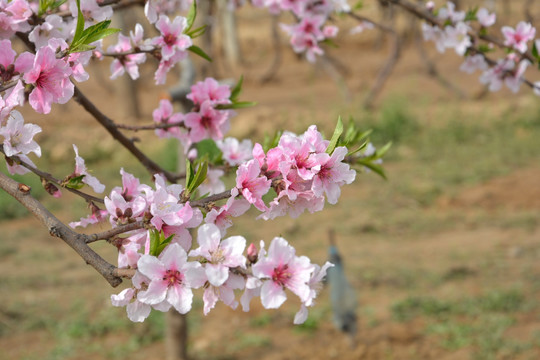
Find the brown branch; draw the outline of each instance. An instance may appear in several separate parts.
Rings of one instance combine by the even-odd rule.
[[[136,271],[135,269],[129,269],[119,268],[115,268],[113,272],[114,275],[121,278],[131,278],[135,275]]]
[[[108,131],[110,135],[123,145],[127,150],[131,152],[148,171],[152,174],[159,173],[164,175],[168,181],[174,183],[179,179],[178,175],[172,173],[162,168],[156,163],[149,158],[140,150],[136,147],[132,141],[121,133],[114,121],[105,115],[81,92],[76,85],[74,88],[74,99],[88,112]]]
[[[86,263],[90,265],[108,281],[111,286],[116,287],[122,282],[121,278],[115,274],[116,267],[105,260],[90,248],[86,243],[86,235],[77,233],[64,224],[51,213],[37,200],[30,194],[31,190],[28,186],[18,182],[8,177],[0,172],[0,187],[24,206],[47,228],[50,235],[60,238],[74,250]]]
[[[164,129],[168,129],[176,127],[180,127],[185,128],[185,127],[186,126],[181,123],[161,123],[159,124],[155,123],[157,124],[147,125],[134,125],[120,124],[116,124],[116,127],[120,129],[132,131],[136,132],[139,131],[149,130]]]
[[[138,221],[136,222],[117,227],[103,232],[87,235],[85,241],[87,244],[90,243],[95,242],[99,240],[107,240],[117,235],[134,230],[143,229],[146,223],[143,221]]]

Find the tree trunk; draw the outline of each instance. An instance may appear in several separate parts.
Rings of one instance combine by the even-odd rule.
[[[166,315],[166,357],[167,360],[188,360],[187,349],[188,332],[187,323],[187,319],[186,315],[179,314],[175,309],[171,309]]]

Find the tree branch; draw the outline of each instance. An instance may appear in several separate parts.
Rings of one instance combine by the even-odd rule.
[[[105,260],[90,248],[86,243],[87,235],[77,233],[64,224],[51,213],[37,200],[32,196],[30,187],[14,180],[0,172],[0,187],[24,206],[48,229],[50,235],[60,238],[74,250],[86,263],[90,265],[108,281],[111,286],[116,287],[123,281],[119,276],[115,275],[116,267]]]
[[[95,242],[99,240],[106,240],[111,238],[114,236],[130,231],[144,228],[146,223],[143,221],[138,221],[136,222],[117,227],[103,232],[87,235],[85,241],[87,244],[90,243]]]
[[[105,115],[81,92],[76,85],[74,88],[74,99],[102,125],[110,134],[138,159],[141,164],[152,174],[160,173],[166,177],[168,181],[174,183],[178,180],[178,176],[162,168],[156,163],[149,158],[133,144],[133,142],[119,131],[115,122]]]

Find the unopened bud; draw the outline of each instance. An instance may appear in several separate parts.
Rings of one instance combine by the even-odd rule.
[[[256,247],[253,242],[248,246],[247,251],[247,258],[250,264],[251,263],[256,263],[258,259],[258,252]]]
[[[428,1],[426,4],[426,9],[431,12],[433,11],[435,7],[435,3],[432,1]]]
[[[42,184],[45,190],[51,195],[56,198],[60,198],[62,195],[62,194],[58,188],[58,187],[53,184],[54,183],[49,182],[42,178]]]

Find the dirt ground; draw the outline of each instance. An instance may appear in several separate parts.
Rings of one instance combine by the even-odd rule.
[[[513,144],[532,143],[524,156],[500,164],[502,170],[483,171],[482,160],[472,161],[480,176],[467,176],[473,165],[440,163],[436,154],[459,153],[459,148],[427,148],[404,141],[396,143],[386,163],[388,182],[372,174],[359,174],[355,183],[344,188],[340,202],[316,214],[267,222],[255,220],[256,212],[250,212],[228,234],[243,234],[251,242],[283,235],[303,254],[322,264],[327,259],[327,230],[335,229],[349,280],[358,292],[359,331],[352,339],[334,329],[328,290],[324,289],[305,326],[295,326],[291,323],[299,304],[292,301],[279,310],[267,311],[254,300],[252,313],[236,312],[220,304],[206,318],[202,314],[202,302],[197,300],[189,316],[190,332],[189,353],[196,359],[540,359],[540,163],[540,141],[535,149],[532,128],[524,126],[503,138]],[[392,45],[389,38],[377,49],[378,32],[349,36],[346,25],[337,41],[341,48],[329,50],[334,64],[329,68],[323,64],[311,65],[294,55],[282,37],[283,62],[272,80],[263,84],[260,80],[271,66],[270,17],[262,11],[246,10],[239,14],[239,31],[245,66],[233,72],[218,58],[215,65],[218,77],[228,79],[244,74],[245,86],[241,99],[259,102],[256,107],[239,111],[232,124],[231,136],[259,138],[277,127],[300,133],[313,122],[329,134],[338,116],[354,116],[358,123],[377,124],[378,115],[398,103],[417,120],[419,128],[434,132],[455,120],[492,130],[489,118],[513,119],[511,114],[538,114],[537,99],[525,89],[517,96],[504,91],[474,99],[483,89],[474,77],[458,72],[460,60],[452,54],[442,57],[425,46],[441,73],[467,95],[464,99],[429,75],[412,41],[405,45],[402,57],[370,112],[361,107]],[[0,359],[163,359],[165,355],[161,314],[155,314],[144,324],[133,324],[125,319],[124,310],[110,307],[108,296],[121,290],[111,288],[60,240],[50,237],[32,217],[0,221],[3,236],[0,246]],[[43,127],[44,157],[54,174],[60,174],[72,160],[70,143],[79,143],[83,158],[87,153],[96,175],[106,179],[108,190],[119,183],[116,169],[101,170],[108,160],[138,174],[143,171],[76,103],[53,107],[53,113],[43,119],[27,110],[24,118]],[[151,81],[152,69],[148,65],[137,85],[143,118],[135,121],[122,103],[125,81],[108,82],[108,63],[92,64],[93,79],[79,86],[114,121],[146,123],[167,87],[154,88],[143,85]],[[84,203],[67,195],[61,203],[46,200],[49,207],[60,219],[69,222],[84,214]],[[149,141],[142,147],[158,157],[161,151],[152,134],[135,134]],[[115,252],[105,244],[95,244],[96,250],[114,263]],[[482,137],[468,158],[492,158],[482,150]],[[459,180],[447,180],[439,169],[450,169]],[[332,74],[337,66],[343,77],[337,82]],[[498,149],[502,154],[514,148],[503,143]]]

